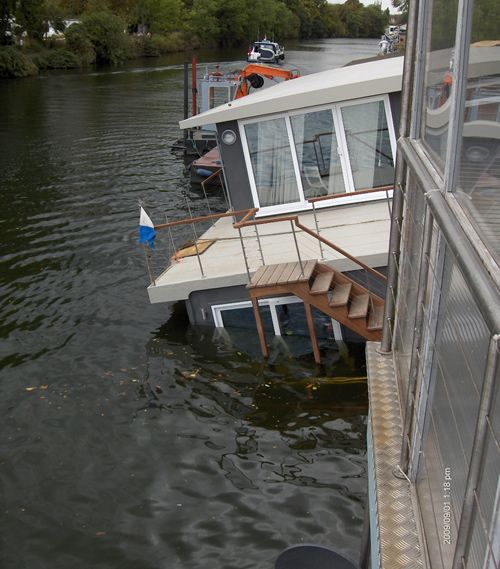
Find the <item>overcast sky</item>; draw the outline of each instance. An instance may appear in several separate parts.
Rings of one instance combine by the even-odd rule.
[[[390,8],[389,9],[392,14],[393,13],[398,13],[398,12],[392,5],[391,0],[382,0],[381,5],[382,3],[382,9]],[[361,0],[364,5],[368,5],[377,2],[377,4],[379,0]],[[327,0],[331,3],[338,4],[343,4],[346,0]]]

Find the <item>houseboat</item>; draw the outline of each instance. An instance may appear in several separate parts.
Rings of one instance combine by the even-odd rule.
[[[284,333],[283,318],[295,314],[308,330],[315,358],[319,362],[318,338],[326,331],[334,338],[378,339],[381,331],[391,202],[400,103],[403,57],[344,67],[287,81],[217,107],[182,121],[182,129],[214,125],[217,132],[227,200],[227,211],[157,224],[157,245],[151,263],[169,247],[170,266],[151,267],[152,281],[148,289],[151,303],[185,300],[190,321],[195,324],[223,328],[231,322],[258,329],[263,354],[267,356],[269,340]],[[181,248],[189,237],[192,242]]]

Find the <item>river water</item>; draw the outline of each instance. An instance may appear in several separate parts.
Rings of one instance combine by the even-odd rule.
[[[154,219],[185,217],[187,201],[195,212],[204,213],[204,200],[189,184],[182,160],[172,152],[183,110],[182,56],[177,55],[95,72],[43,74],[36,78],[0,82],[0,194],[1,198],[0,389],[0,566],[5,569],[170,568],[271,568],[278,553],[293,542],[331,545],[355,560],[358,554],[366,489],[366,383],[355,379],[366,375],[362,346],[331,346],[322,368],[315,367],[311,356],[278,359],[265,365],[258,355],[212,341],[213,331],[188,325],[181,305],[149,305],[144,251],[137,245],[138,202],[143,201]],[[287,63],[306,74],[377,53],[377,40],[300,42],[287,49]],[[199,53],[199,61],[222,61],[224,66],[234,66],[239,52]]]

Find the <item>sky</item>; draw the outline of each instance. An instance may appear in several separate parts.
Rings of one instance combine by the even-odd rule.
[[[398,12],[392,5],[391,0],[381,0],[382,8],[383,9],[389,8],[391,14],[392,13],[398,13]],[[380,1],[378,0],[361,0],[361,2],[365,5],[369,5]],[[336,4],[342,4],[346,1],[344,0],[327,0],[331,3]]]

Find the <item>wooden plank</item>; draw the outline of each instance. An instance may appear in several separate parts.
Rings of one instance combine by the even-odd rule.
[[[351,305],[349,310],[348,317],[352,319],[361,318],[366,318],[368,313],[369,301],[370,298],[368,294],[363,294],[361,295],[355,296],[352,298]]]
[[[344,284],[336,284],[334,288],[330,299],[329,304],[332,307],[344,306],[348,302],[352,286],[351,282]]]
[[[319,348],[312,312],[311,305],[304,301],[304,305],[306,316],[307,323],[311,340],[312,347],[315,361],[317,364],[321,364],[321,360]]]
[[[277,284],[281,282],[282,276],[285,270],[287,269],[288,265],[287,263],[283,263],[277,265],[272,277],[272,283],[270,282],[267,284]]]
[[[275,274],[281,274],[282,266],[283,265],[278,264],[274,265],[269,265],[269,269],[264,276],[259,282],[257,286],[259,287],[266,286],[271,286],[275,284],[274,277]]]
[[[302,272],[301,265],[297,262],[295,267],[290,276],[287,282],[292,283],[304,282],[308,280],[311,276],[314,270],[316,264],[316,260],[310,260],[302,263],[303,273]]]
[[[383,325],[384,305],[373,305],[370,314],[368,321],[367,329],[371,331],[382,330]]]
[[[287,283],[290,276],[294,268],[296,263],[291,262],[293,263],[288,263],[287,262],[286,267],[283,271],[281,276],[279,280],[276,284],[283,284]]]
[[[335,273],[332,271],[328,271],[330,272],[319,273],[316,277],[310,290],[311,294],[315,295],[327,293],[329,289]]]
[[[268,271],[269,267],[268,265],[264,265],[264,266],[259,267],[254,275],[252,276],[251,281],[249,286],[252,287],[258,286],[258,284],[262,278],[264,274]]]

